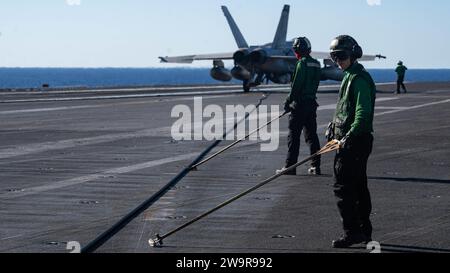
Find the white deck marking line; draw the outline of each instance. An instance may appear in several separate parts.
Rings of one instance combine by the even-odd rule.
[[[391,106],[393,107],[387,106],[377,106],[376,109],[379,110],[401,110],[409,108],[407,107],[397,107]]]
[[[206,90],[229,89],[237,89],[241,90],[243,86],[239,85],[220,85],[218,86],[184,86],[162,87],[146,87],[138,88],[140,87],[134,88],[115,88],[107,89],[109,88],[97,89],[73,90],[63,90],[41,91],[36,91],[41,93],[33,93],[29,91],[18,91],[4,92],[0,94],[12,95],[35,94],[67,94],[74,93],[99,92],[121,92],[138,91],[136,92],[143,91],[162,91],[193,90]],[[277,87],[284,87],[288,89],[289,85],[277,85]],[[264,86],[260,89],[267,88],[272,88],[269,86]]]
[[[410,110],[417,109],[430,106],[442,104],[450,102],[450,98],[445,100],[435,102],[418,105],[407,107],[403,109],[388,111],[380,113],[376,113],[375,116],[380,116],[388,114],[398,113],[399,112],[406,111]]]
[[[104,178],[110,175],[117,175],[154,167],[170,163],[192,159],[198,156],[200,154],[197,152],[188,154],[187,154],[160,159],[123,167],[119,167],[106,170],[98,173],[55,182],[45,185],[34,187],[25,188],[19,192],[11,192],[0,194],[0,199],[7,200],[15,198],[27,196],[36,194],[52,190],[63,188],[70,186],[77,185],[92,181],[99,179]],[[241,144],[240,147],[250,146],[255,145],[255,142],[250,142]],[[174,198],[170,196],[164,196],[165,200],[170,199]],[[211,152],[217,151],[221,148],[218,147]]]
[[[242,85],[218,85],[216,86],[183,86],[149,87],[123,88],[105,88],[97,89],[63,90],[57,90],[45,91],[41,90],[35,91],[13,91],[1,92],[0,95],[6,94],[7,95],[13,95],[36,94],[48,94],[46,93],[55,94],[86,93],[87,92],[111,92],[148,91],[161,91],[194,90],[198,89],[203,90],[231,89],[242,89]],[[275,85],[261,85],[256,88],[262,89],[273,88],[273,87],[280,88],[290,88],[290,84],[284,85]],[[341,86],[338,84],[334,84],[330,85],[322,85],[318,88],[338,88]],[[395,84],[395,82],[389,82],[385,83],[377,83],[376,86],[382,86]],[[31,93],[33,92],[45,92],[43,93]]]
[[[78,97],[56,98],[27,99],[13,100],[0,100],[0,103],[10,103],[33,102],[41,102],[64,101],[91,100],[96,100],[136,98],[159,97],[202,95],[225,94],[240,94],[244,93],[240,90],[233,90],[232,86],[227,88],[231,90],[219,91],[195,91],[163,93],[147,94],[140,94],[118,95],[109,95],[105,96],[101,95],[95,96]],[[276,86],[274,87],[264,87],[259,89],[256,87],[256,91],[264,92],[269,91],[289,91],[290,86]],[[319,86],[319,90],[334,88],[339,88],[341,85],[327,85],[323,86]],[[114,91],[118,92],[129,91],[133,91],[133,89],[123,89]],[[382,83],[377,86],[389,85],[392,83]],[[203,89],[208,90],[209,87],[198,87],[197,89]],[[109,91],[107,90],[96,90],[99,91]]]
[[[47,112],[52,111],[71,110],[76,109],[81,109],[90,108],[93,106],[69,106],[65,107],[62,107],[46,108],[26,109],[16,110],[0,111],[0,115],[16,114],[25,113]]]
[[[72,148],[79,146],[91,145],[96,144],[111,142],[119,140],[139,137],[143,137],[160,135],[168,131],[170,132],[171,127],[159,127],[161,128],[149,129],[143,130],[130,133],[126,133],[110,134],[93,137],[72,139],[64,140],[53,142],[48,142],[31,144],[0,150],[0,159],[10,158],[13,157],[31,154],[49,151]]]
[[[154,100],[152,101],[142,101],[132,102],[110,103],[106,104],[86,105],[73,106],[57,107],[38,108],[30,109],[10,110],[4,111],[0,111],[0,115],[16,114],[27,113],[44,112],[49,111],[58,111],[71,110],[91,108],[96,108],[114,106],[123,105],[138,104],[142,104],[157,103],[161,101],[157,100]],[[232,94],[226,94],[222,95],[210,96],[203,97],[203,100],[219,98],[223,98],[233,96]],[[193,98],[189,98],[185,97],[186,98],[170,98],[164,99],[165,102],[172,101],[184,101],[193,100]]]
[[[138,98],[147,98],[160,97],[183,96],[203,95],[226,94],[233,94],[238,93],[242,94],[242,91],[216,91],[212,92],[194,92],[172,93],[145,94],[120,95],[102,96],[71,97],[61,98],[53,98],[31,99],[7,100],[0,101],[0,103],[13,103],[34,102],[46,102],[69,101],[92,100],[104,100],[115,99]]]
[[[127,173],[139,170],[153,167],[175,162],[180,161],[187,160],[193,158],[199,154],[197,153],[191,153],[189,154],[175,156],[157,160],[150,161],[138,164],[110,169],[104,171],[99,173],[88,175],[83,176],[65,180],[41,186],[27,188],[20,192],[10,193],[6,193],[0,194],[0,199],[9,199],[31,195],[75,185],[82,184],[91,181],[99,179],[109,175],[115,175]]]
[[[187,90],[197,90],[214,91],[225,89],[230,90],[234,90],[238,91],[242,93],[242,85],[231,85],[227,86],[225,85],[223,86],[209,86],[187,87],[165,87],[135,88],[113,89],[97,89],[75,90],[69,90],[41,91],[41,93],[22,91],[4,92],[0,93],[0,95],[36,95],[59,94],[70,94],[91,93],[95,93],[108,92],[112,93],[123,92],[143,92],[166,91],[177,91],[181,94]],[[256,87],[256,90],[285,89],[289,89],[291,85],[274,85],[272,86],[262,86]],[[339,87],[339,85],[327,85],[323,86],[318,87],[320,88],[327,87]]]

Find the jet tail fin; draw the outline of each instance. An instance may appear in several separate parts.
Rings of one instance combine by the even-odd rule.
[[[239,48],[247,48],[249,47],[248,44],[242,34],[226,6],[222,6],[222,9],[230,27],[238,47]]]
[[[285,46],[287,35],[289,17],[290,7],[289,5],[285,5],[282,12],[278,27],[275,36],[272,46],[275,49],[284,48]]]

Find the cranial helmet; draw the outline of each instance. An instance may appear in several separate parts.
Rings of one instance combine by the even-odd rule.
[[[300,37],[295,39],[293,45],[293,49],[294,51],[303,55],[308,54],[311,52],[311,44],[308,38],[304,37]]]
[[[363,54],[363,51],[355,39],[348,35],[343,35],[336,37],[332,42],[330,48],[330,53],[332,56],[340,52],[346,52],[349,56],[355,60],[361,58]]]

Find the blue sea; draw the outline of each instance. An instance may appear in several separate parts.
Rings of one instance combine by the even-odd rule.
[[[47,83],[51,88],[68,87],[109,87],[132,86],[182,85],[211,84],[220,84],[209,76],[209,69],[205,68],[99,68],[0,68],[0,89],[33,88],[38,88]],[[405,81],[414,82],[443,82],[450,81],[450,69],[409,69]],[[370,72],[377,83],[392,82],[396,80],[396,75],[393,69],[373,69]],[[238,81],[233,81],[230,83],[241,83]]]

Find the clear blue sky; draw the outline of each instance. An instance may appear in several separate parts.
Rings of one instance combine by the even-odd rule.
[[[16,0],[0,2],[0,67],[169,67],[158,63],[157,57],[163,55],[178,55],[235,51],[236,46],[219,5],[227,5],[249,43],[258,44],[272,41],[283,4],[291,4],[291,12],[288,37],[307,36],[312,41],[314,50],[327,51],[332,38],[340,34],[351,34],[360,42],[366,53],[387,55],[390,59],[365,64],[372,68],[392,68],[400,58],[411,68],[450,68],[450,0],[382,0],[380,5],[369,5],[367,0],[309,0],[284,1],[274,0],[230,0],[226,1],[210,0],[81,0],[80,5],[69,5],[68,2],[75,2],[79,0]],[[210,62],[200,62],[192,66],[210,66]]]

